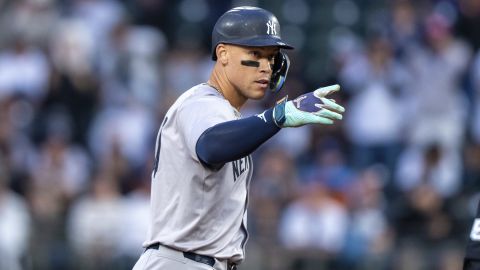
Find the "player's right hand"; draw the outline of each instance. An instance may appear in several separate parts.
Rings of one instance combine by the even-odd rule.
[[[346,110],[342,106],[336,103],[335,100],[326,98],[327,95],[340,90],[340,86],[337,84],[317,89],[317,90],[300,96],[293,100],[289,101],[285,99],[279,103],[274,107],[273,116],[278,127],[297,127],[309,124],[333,124],[335,120],[342,120],[342,113]]]

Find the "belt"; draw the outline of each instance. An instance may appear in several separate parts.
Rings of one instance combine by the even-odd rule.
[[[215,259],[214,258],[210,256],[202,255],[191,252],[183,252],[184,257],[194,261],[208,265],[212,267],[213,267],[215,263]],[[157,243],[156,243],[147,247],[146,249],[154,249],[158,250],[161,244]],[[227,263],[227,270],[235,270],[237,269],[236,264]]]

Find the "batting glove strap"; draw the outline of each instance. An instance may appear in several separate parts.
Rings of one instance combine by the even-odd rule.
[[[281,128],[284,124],[286,120],[285,113],[285,107],[287,102],[288,96],[285,97],[277,102],[277,104],[273,109],[273,120],[276,125]]]

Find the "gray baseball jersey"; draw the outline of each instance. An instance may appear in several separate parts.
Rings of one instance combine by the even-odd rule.
[[[238,263],[244,259],[244,247],[248,236],[246,228],[247,218],[247,207],[249,183],[252,175],[252,161],[250,156],[226,163],[219,171],[209,170],[202,165],[197,156],[195,149],[198,138],[207,129],[219,123],[241,118],[239,112],[213,88],[206,84],[200,84],[190,89],[180,96],[168,111],[157,135],[156,156],[155,168],[152,173],[151,206],[151,222],[145,247],[156,242],[178,250],[192,252]]]

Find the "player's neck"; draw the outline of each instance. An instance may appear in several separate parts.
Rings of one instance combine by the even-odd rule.
[[[239,93],[235,88],[228,80],[225,76],[221,76],[215,68],[212,72],[210,77],[207,83],[213,87],[219,92],[223,95],[223,96],[233,107],[239,111],[242,106],[246,103],[247,99],[239,94]]]

